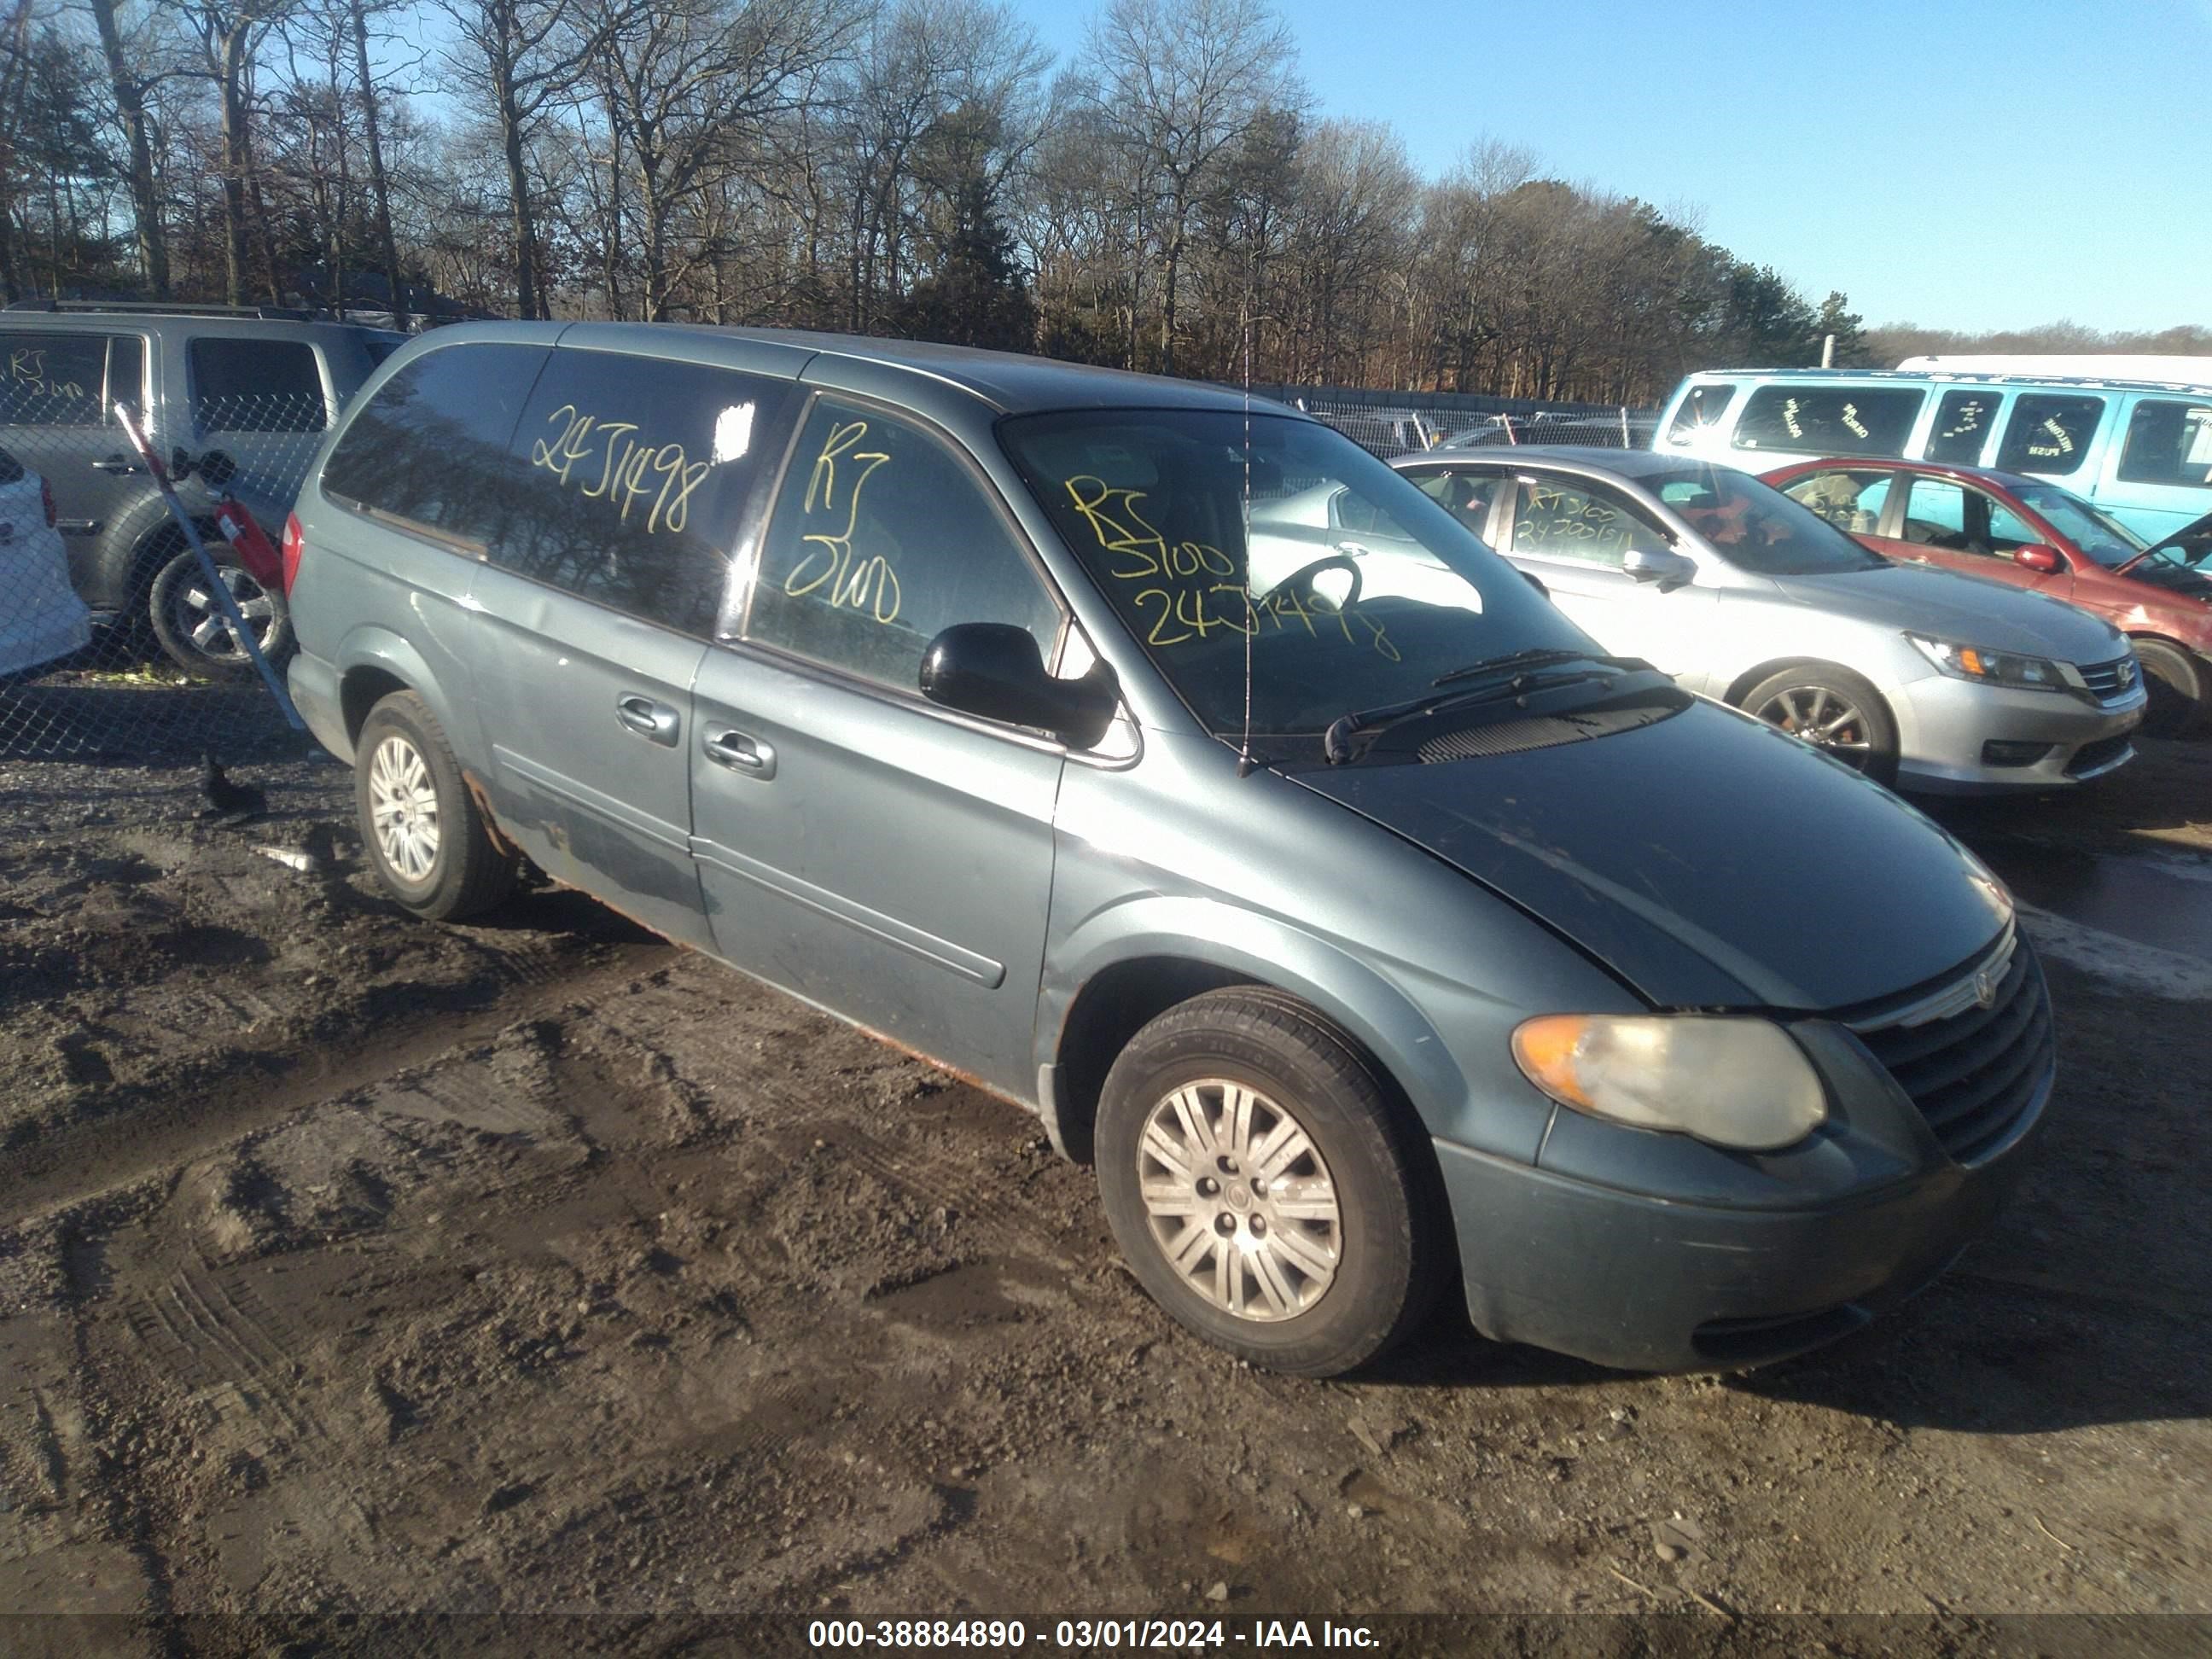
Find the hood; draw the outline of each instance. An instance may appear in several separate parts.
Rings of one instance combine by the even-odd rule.
[[[1439,763],[1360,764],[1296,772],[1292,779],[1410,840],[1516,903],[1577,944],[1660,1006],[1758,1006],[1807,1011],[1848,1007],[1923,984],[1962,963],[1998,934],[2011,901],[1960,846],[1897,797],[1777,730],[1701,700],[1656,724],[1583,742]]]
[[[2174,562],[2154,552],[2125,565],[2118,573],[2134,581],[2154,586],[2176,596],[2212,602],[2212,577],[2203,569]]]
[[[2207,514],[2153,545],[2149,550],[2154,554],[2168,548],[2202,554],[2201,550],[2212,546],[2212,514]]]
[[[1899,564],[1881,569],[1776,579],[1778,590],[1797,603],[1955,642],[2082,664],[2110,661],[2125,650],[2124,637],[2106,622],[2061,600],[1943,569]]]

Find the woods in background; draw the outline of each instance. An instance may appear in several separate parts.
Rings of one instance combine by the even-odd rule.
[[[1872,342],[1840,293],[1815,306],[1777,275],[1706,240],[1684,216],[1551,178],[1527,149],[1482,142],[1442,178],[1423,179],[1389,125],[1321,118],[1285,25],[1260,0],[1107,0],[1075,58],[1059,65],[1012,6],[965,0],[14,0],[0,46],[0,287],[6,294],[145,297],[418,311],[434,293],[474,313],[767,324],[913,336],[1194,375],[1650,404],[1692,368],[1817,362],[1823,335],[1836,334],[1838,364],[1895,361],[1890,330]]]

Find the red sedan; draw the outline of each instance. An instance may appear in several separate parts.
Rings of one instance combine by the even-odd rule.
[[[1795,464],[1765,474],[1765,481],[1887,557],[1941,566],[2051,595],[2098,613],[2129,635],[2144,670],[2151,698],[2144,729],[2172,736],[2203,724],[2212,713],[2212,514],[2154,547],[2081,498],[2051,483],[1989,469],[1899,460],[1828,459]]]

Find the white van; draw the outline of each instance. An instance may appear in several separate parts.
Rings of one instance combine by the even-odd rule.
[[[1800,369],[1704,372],[1686,378],[1664,409],[1650,447],[1763,472],[1801,457],[1903,457],[2047,477],[2096,504],[2153,543],[2212,513],[2212,384],[1942,373]]]

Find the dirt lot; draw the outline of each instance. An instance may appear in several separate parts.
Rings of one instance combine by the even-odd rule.
[[[303,760],[238,769],[271,792],[270,819],[246,829],[199,824],[189,771],[0,764],[0,1609],[161,1613],[509,1610],[1231,1613],[1450,1610],[1836,1613],[2042,1611],[2212,1613],[2212,1211],[2202,1196],[2212,1153],[2212,747],[2158,745],[2096,798],[1946,814],[2033,902],[2063,1026],[2063,1074],[2045,1154],[2022,1199],[1952,1274],[1887,1325],[1841,1349],[1747,1376],[1648,1379],[1477,1341],[1452,1312],[1379,1375],[1346,1385],[1287,1381],[1243,1369],[1171,1327],[1119,1267],[1086,1172],[1057,1162],[1026,1116],[564,893],[532,892],[489,926],[434,927],[401,918],[353,860],[348,775]],[[336,868],[303,875],[257,854],[320,821],[340,826]]]

